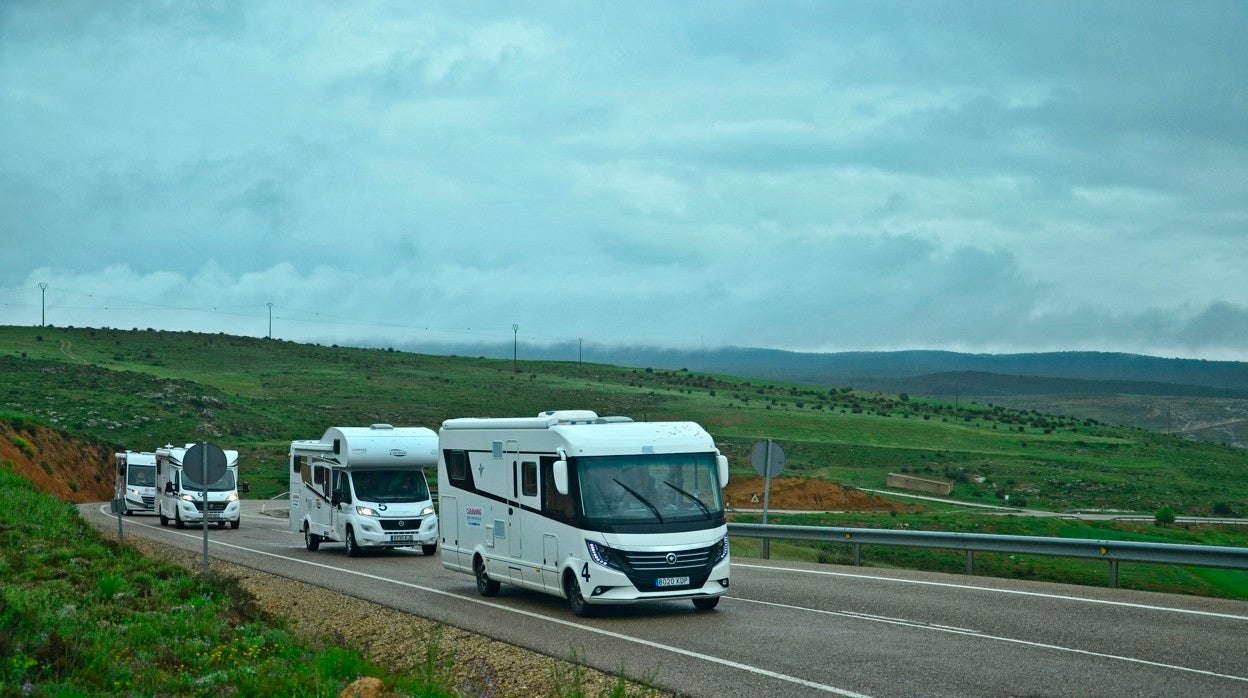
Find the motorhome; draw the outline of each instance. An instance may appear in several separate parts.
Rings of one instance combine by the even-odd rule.
[[[156,458],[154,453],[127,451],[123,453],[115,453],[116,470],[114,499],[123,501],[119,510],[126,515],[130,515],[135,511],[150,512],[154,511]]]
[[[357,557],[363,550],[419,546],[425,555],[434,555],[438,546],[438,522],[424,469],[437,464],[437,434],[426,428],[374,424],[368,427],[330,427],[319,440],[293,440],[290,449],[290,524],[292,532],[303,533],[307,549],[315,552],[324,541],[344,543],[348,557]]]
[[[601,417],[589,410],[547,411],[534,418],[461,418],[444,421],[439,434],[439,509],[442,515],[441,561],[446,568],[474,575],[481,595],[497,596],[502,582],[563,597],[578,616],[590,615],[597,604],[618,604],[656,600],[690,599],[698,609],[713,609],[729,586],[729,548],[722,493],[728,478],[728,464],[702,426],[691,422],[635,422],[626,417]]]
[[[227,523],[234,529],[239,528],[241,521],[240,491],[247,492],[246,483],[240,483],[238,477],[238,453],[234,450],[223,450],[227,466],[219,479],[205,486],[196,479],[198,463],[184,463],[186,454],[195,444],[178,447],[169,444],[155,451],[155,507],[162,527],[172,521],[179,529],[188,524],[205,522],[205,503],[207,523],[216,523],[220,529]]]

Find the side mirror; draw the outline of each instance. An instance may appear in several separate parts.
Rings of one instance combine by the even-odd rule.
[[[717,455],[716,458],[721,488],[726,487],[729,479],[728,461],[726,457],[722,455]]]
[[[553,463],[553,475],[555,488],[560,495],[567,495],[569,490],[568,483],[568,465],[566,460],[558,460]]]
[[[341,490],[337,490],[332,493],[331,500],[331,506],[338,507],[336,506],[340,505],[343,499],[343,494]]]
[[[248,493],[250,489],[248,481],[241,481],[239,484],[238,491],[241,493]]]
[[[175,491],[174,486],[172,481],[167,481],[164,490],[166,494],[173,494]]]

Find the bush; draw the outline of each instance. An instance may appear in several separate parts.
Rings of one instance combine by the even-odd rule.
[[[1167,505],[1161,508],[1155,515],[1155,525],[1163,527],[1175,523],[1177,517],[1174,511]]]

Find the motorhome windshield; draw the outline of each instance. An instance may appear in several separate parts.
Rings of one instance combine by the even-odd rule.
[[[155,466],[143,466],[129,465],[127,468],[127,484],[131,486],[142,487],[153,487],[155,484]]]
[[[692,454],[657,454],[575,458],[583,514],[588,522],[608,525],[686,523],[723,519],[723,506],[715,456],[712,452]]]
[[[396,503],[405,502],[418,502],[430,499],[428,487],[423,474],[418,471],[382,470],[378,471],[354,471],[351,475],[356,498],[363,501]]]
[[[220,479],[215,482],[208,485],[207,490],[211,492],[231,491],[236,489],[235,477],[233,471],[226,470]],[[198,483],[193,476],[191,467],[182,471],[181,480],[181,485],[182,489],[190,491],[201,491],[204,489],[202,484]]]

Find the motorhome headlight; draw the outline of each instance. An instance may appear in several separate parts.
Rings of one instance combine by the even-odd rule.
[[[593,541],[587,540],[586,543],[590,557],[599,565],[610,568],[619,569],[619,565],[614,562],[615,551],[609,547]]]
[[[729,539],[726,534],[719,543],[719,553],[715,565],[727,558],[729,554]]]
[[[419,515],[422,517],[430,516],[435,513],[434,508],[431,506],[423,508]]]
[[[237,493],[231,492],[226,498],[226,502],[234,502],[239,500],[239,497]]]
[[[356,509],[357,514],[362,515],[360,516],[378,517],[379,513],[371,507],[357,506]]]
[[[189,493],[185,493],[180,496],[180,500],[191,502],[195,501],[195,497]]]

